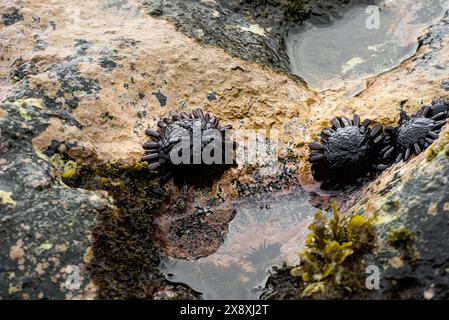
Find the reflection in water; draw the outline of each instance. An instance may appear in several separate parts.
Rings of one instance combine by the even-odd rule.
[[[281,256],[282,252],[281,251],[281,243],[268,243],[264,240],[258,247],[250,247],[251,251],[248,255],[243,258],[253,270],[257,271],[260,270],[264,271],[266,267],[272,266],[272,261],[275,261],[277,257]]]
[[[207,257],[192,261],[170,258],[166,259],[161,263],[160,268],[170,281],[185,283],[195,290],[203,293],[203,299],[257,299],[272,266],[280,266],[284,261],[294,265],[297,261],[297,254],[304,242],[308,226],[312,220],[316,209],[310,205],[308,196],[302,190],[295,190],[286,194],[272,195],[259,195],[259,199],[248,199],[235,203],[236,215],[229,225],[229,231],[226,239],[222,246],[213,254]]]
[[[340,87],[353,81],[362,82],[367,78],[389,70],[397,66],[403,61],[413,55],[418,47],[418,39],[425,29],[442,17],[449,4],[449,0],[425,0],[421,1],[398,0],[394,1],[379,1],[379,22],[378,29],[374,28],[372,15],[378,13],[360,5],[351,8],[339,19],[330,24],[316,23],[309,21],[302,27],[289,33],[286,43],[293,73],[304,78],[314,89],[321,90]]]

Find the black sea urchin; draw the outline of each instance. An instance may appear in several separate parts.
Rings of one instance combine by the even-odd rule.
[[[232,129],[231,125],[220,127],[218,119],[198,109],[190,113],[183,112],[174,115],[170,118],[165,118],[158,122],[158,127],[157,131],[146,129],[145,133],[153,139],[144,144],[145,154],[141,160],[150,163],[149,170],[154,171],[159,171],[161,175],[160,184],[166,184],[172,177],[176,185],[202,185],[209,184],[223,173],[226,168],[233,164],[233,145],[229,138],[228,130]]]
[[[428,117],[432,117],[436,115],[441,113],[445,113],[447,118],[448,116],[449,118],[449,100],[441,99],[434,99],[432,102],[431,106],[425,106],[422,108],[422,112],[424,112],[424,109],[429,109],[428,113],[427,114]]]
[[[359,115],[354,115],[353,120],[345,118],[334,118],[331,120],[332,128],[324,129],[321,135],[321,139],[322,143],[314,142],[309,144],[311,151],[309,160],[312,164],[312,174],[315,179],[322,182],[321,188],[325,189],[339,187],[350,183],[371,171],[384,169],[386,166],[376,163],[377,158],[376,153],[383,139],[382,126],[377,124],[372,128],[368,128],[372,120],[366,120],[361,123]]]
[[[438,100],[434,100],[432,106],[425,106],[415,115],[410,117],[403,111],[401,111],[400,118],[400,125],[394,128],[390,127],[385,128],[390,140],[381,151],[382,158],[386,160],[390,159],[397,163],[402,160],[407,161],[413,153],[418,155],[438,138],[441,128],[446,124],[448,115],[448,105]]]

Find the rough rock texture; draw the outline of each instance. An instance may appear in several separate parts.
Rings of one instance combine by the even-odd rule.
[[[207,45],[220,46],[233,55],[245,60],[257,62],[269,66],[278,71],[289,72],[289,62],[284,43],[284,38],[291,27],[298,26],[308,18],[312,16],[327,22],[339,15],[343,9],[354,3],[373,2],[365,0],[340,0],[336,1],[322,0],[224,0],[212,1],[178,0],[171,1],[156,0],[141,0],[142,5],[152,17],[162,17],[173,22],[179,30]]]
[[[95,287],[86,274],[85,264],[89,261],[89,245],[90,229],[97,220],[97,213],[109,206],[109,199],[103,195],[79,189],[70,189],[61,181],[56,170],[43,154],[33,148],[32,139],[44,130],[52,111],[45,111],[39,107],[34,99],[14,100],[2,103],[0,150],[0,192],[1,232],[2,244],[0,248],[0,292],[3,297],[30,299],[45,298],[57,298],[94,297]],[[71,273],[71,265],[80,269],[81,283],[79,289],[69,292],[65,288],[65,281]]]
[[[186,257],[207,255],[220,245],[226,235],[227,225],[234,215],[227,201],[249,193],[300,184],[309,191],[317,191],[305,160],[309,154],[306,146],[334,115],[350,117],[355,112],[385,124],[396,123],[400,106],[411,113],[433,97],[447,97],[448,33],[449,23],[446,18],[430,30],[417,54],[397,68],[369,81],[366,89],[353,88],[316,94],[297,81],[260,65],[232,57],[221,48],[204,46],[176,30],[169,22],[148,16],[141,4],[134,1],[89,1],[81,7],[71,1],[23,1],[2,1],[0,8],[3,22],[0,26],[0,200],[1,242],[0,249],[0,297],[8,299],[31,298],[139,298],[198,297],[195,293],[182,286],[169,284],[156,269],[160,255]],[[264,176],[257,165],[240,166],[230,170],[210,188],[179,190],[170,184],[165,190],[157,187],[155,179],[138,160],[141,156],[145,127],[155,127],[158,119],[173,112],[200,107],[237,129],[278,129],[280,144],[280,168],[271,176]],[[414,173],[415,188],[404,189],[406,177],[387,184],[389,171],[357,195],[341,197],[346,209],[356,205],[357,196],[375,194],[384,195],[395,190],[419,196],[427,202],[446,199],[445,188],[434,188],[431,198],[419,187],[428,171],[438,175],[445,173],[446,158],[439,156]],[[68,266],[79,266],[81,279],[80,289],[65,289],[65,281],[72,272]],[[426,161],[424,155],[390,170],[409,170]],[[430,267],[434,251],[421,251]],[[427,232],[427,237],[444,236],[443,232]],[[403,218],[410,223],[419,229],[419,221]],[[367,201],[358,203],[374,213]],[[442,281],[421,282],[429,287]],[[405,208],[413,203],[409,201],[400,206]],[[432,228],[432,220],[428,220],[427,229]],[[435,297],[444,297],[439,290]],[[169,209],[170,216],[162,216]]]
[[[442,132],[443,138],[427,152],[411,163],[408,171],[394,168],[388,172],[382,180],[380,190],[366,196],[365,214],[378,216],[378,233],[380,237],[379,249],[367,258],[367,263],[379,266],[381,270],[381,289],[369,294],[375,298],[400,299],[449,299],[449,247],[447,243],[449,206],[449,192],[447,186],[449,174],[449,129]]]

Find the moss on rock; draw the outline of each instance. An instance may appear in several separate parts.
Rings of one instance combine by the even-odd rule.
[[[180,285],[170,285],[157,268],[160,261],[160,254],[158,250],[158,244],[154,237],[156,232],[153,223],[154,211],[167,196],[165,190],[160,188],[153,173],[149,172],[145,163],[137,162],[125,166],[117,164],[104,164],[94,168],[86,165],[79,166],[76,170],[76,174],[69,177],[63,177],[63,181],[69,186],[91,190],[104,190],[113,198],[113,205],[108,210],[104,210],[99,213],[99,223],[94,226],[92,231],[93,239],[92,251],[93,255],[87,269],[99,289],[99,298],[108,299],[153,298],[167,287],[173,288],[172,298],[197,298],[192,290]]]

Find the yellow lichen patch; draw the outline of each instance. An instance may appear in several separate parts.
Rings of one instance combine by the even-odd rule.
[[[115,206],[114,205],[110,205],[111,210],[111,214],[113,218],[118,218],[120,215],[120,209],[119,209]]]
[[[20,291],[20,289],[19,289],[13,285],[11,284],[10,284],[8,289],[8,293],[11,295],[12,295]]]
[[[437,205],[436,203],[432,203],[429,207],[427,211],[428,214],[433,216],[437,215],[438,212]]]
[[[396,256],[398,257],[394,257],[390,259],[389,258],[389,262],[390,266],[396,269],[397,269],[401,268],[404,264],[402,259],[400,258],[402,257]]]
[[[31,120],[31,116],[29,114],[27,110],[27,107],[31,107],[39,109],[43,109],[43,103],[41,99],[30,98],[28,99],[19,99],[14,102],[15,107],[16,106],[19,113],[22,118],[27,121]]]
[[[32,119],[30,115],[27,112],[24,107],[20,106],[19,105],[18,110],[20,115],[23,119],[27,121]]]
[[[16,203],[11,196],[13,195],[11,194],[13,193],[0,190],[0,200],[1,200],[0,204],[8,206],[7,205],[13,206],[12,207],[14,210],[16,207]]]
[[[384,213],[382,213],[376,217],[375,224],[379,225],[383,224],[387,224],[395,220],[398,217],[395,215]]]
[[[431,161],[436,158],[436,157],[438,154],[438,152],[434,149],[431,147],[426,151],[426,159],[427,161]]]
[[[17,99],[14,103],[14,105],[23,107],[26,106],[30,106],[38,109],[42,109],[44,108],[42,99],[30,98],[26,99]]]
[[[439,135],[439,139],[432,144],[432,146],[428,149],[426,153],[426,157],[427,161],[431,161],[441,154],[446,155],[446,157],[449,153],[449,127],[447,124],[443,129],[441,133]]]
[[[139,171],[144,170],[148,168],[148,163],[144,162],[134,162],[136,163],[129,164],[124,166],[124,169],[132,171]]]
[[[41,244],[39,248],[43,250],[50,250],[53,246],[53,244],[49,243],[45,243]]]
[[[443,208],[444,211],[449,211],[449,202],[445,202],[447,203],[444,203]]]
[[[306,101],[306,105],[309,106],[313,105],[316,101],[316,100],[312,98],[308,98]]]
[[[77,163],[71,160],[66,161],[61,158],[61,155],[57,154],[54,154],[50,159],[50,161],[56,169],[60,172],[62,177],[66,179],[68,179],[72,177],[76,174],[77,167]]]
[[[63,170],[62,177],[66,179],[73,177],[76,173],[77,166],[76,162],[70,160],[65,163]]]

